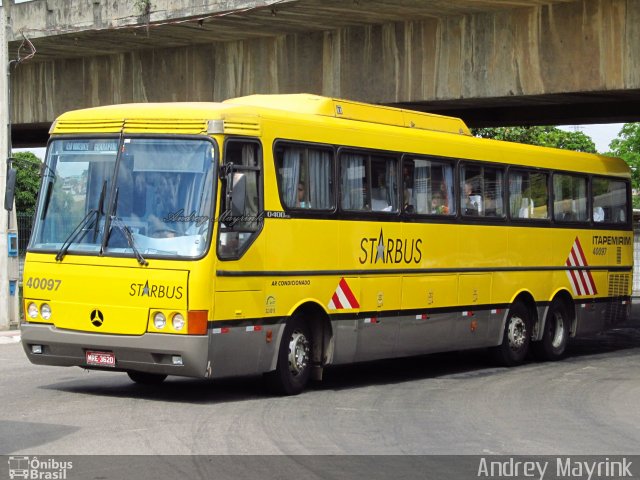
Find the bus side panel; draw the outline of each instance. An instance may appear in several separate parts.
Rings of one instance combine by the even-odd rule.
[[[454,318],[458,315],[446,314],[432,314],[433,310],[456,305],[457,275],[430,275],[426,276],[403,277],[402,310],[415,310],[415,315],[408,315],[401,317],[398,339],[397,354],[402,355],[421,354],[434,351],[441,351],[449,347],[454,339]]]
[[[389,357],[394,355],[400,319],[396,316],[380,316],[373,314],[358,319],[358,333],[355,360],[360,361]],[[368,278],[360,278],[360,311],[373,312],[382,310],[396,312],[401,306],[401,292],[402,278],[398,276],[383,276]]]
[[[257,328],[252,325],[240,325],[223,329],[214,327],[211,334],[209,353],[211,374],[211,378],[220,378],[234,376],[253,375],[273,370],[276,366],[278,349],[284,328],[284,322],[273,325],[267,325]],[[271,339],[267,341],[269,330]]]

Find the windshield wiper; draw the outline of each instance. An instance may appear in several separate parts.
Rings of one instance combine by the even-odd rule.
[[[87,228],[91,221],[98,221],[98,209],[90,209],[85,216],[74,229],[65,240],[56,255],[56,261],[62,261],[73,242],[77,240],[79,241],[83,239],[90,227]],[[78,238],[77,238],[80,234],[82,235]]]
[[[111,215],[107,218],[109,226],[101,248],[101,255],[109,242],[113,226],[117,227],[126,239],[128,244],[131,248],[139,264],[146,267],[148,263],[142,255],[136,245],[130,229],[117,214],[119,194],[119,188],[116,188],[111,212]]]
[[[136,245],[131,231],[127,225],[123,221],[123,220],[116,216],[111,216],[111,228],[116,227],[123,235],[127,241],[128,244],[131,248],[139,264],[143,266],[147,266],[148,262],[142,255]]]
[[[103,183],[102,189],[99,200],[94,228],[94,233],[93,242],[96,243],[99,232],[100,217],[105,215],[104,208],[104,203],[106,195],[106,189],[107,183],[106,179]]]

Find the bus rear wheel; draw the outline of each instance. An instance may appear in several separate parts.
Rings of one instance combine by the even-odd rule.
[[[522,302],[516,302],[510,307],[503,334],[502,343],[494,348],[494,355],[499,363],[506,366],[515,366],[524,362],[529,349],[531,338],[531,327],[532,323],[529,309]]]
[[[149,385],[157,385],[162,383],[166,379],[167,375],[135,371],[127,371],[129,378],[136,383],[140,384]]]
[[[276,370],[265,375],[269,390],[280,395],[296,395],[303,391],[309,380],[311,369],[311,353],[312,349],[311,332],[308,323],[295,315],[287,322],[279,348]]]
[[[569,317],[566,306],[560,301],[556,299],[551,303],[546,317],[544,330],[542,339],[538,342],[532,343],[532,350],[535,357],[541,360],[555,361],[561,358],[565,352],[568,341],[570,327],[569,326]]]

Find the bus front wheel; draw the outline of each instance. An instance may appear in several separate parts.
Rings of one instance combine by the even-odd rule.
[[[529,309],[522,302],[517,302],[510,307],[503,334],[503,339],[501,344],[494,348],[494,353],[498,362],[506,366],[514,366],[522,363],[525,359],[530,345],[531,337],[531,327],[532,323]]]
[[[568,341],[570,327],[569,326],[569,317],[566,306],[560,300],[556,299],[551,304],[547,313],[542,340],[532,343],[532,350],[536,358],[543,360],[547,360],[552,361],[560,359],[564,354]]]
[[[136,383],[140,384],[149,385],[157,385],[161,383],[166,379],[167,375],[135,371],[127,371],[129,378]]]
[[[312,349],[311,338],[311,333],[308,323],[304,321],[298,316],[294,316],[287,322],[279,348],[276,370],[265,375],[268,388],[274,393],[281,395],[295,395],[303,391],[308,382],[311,370],[311,353]]]

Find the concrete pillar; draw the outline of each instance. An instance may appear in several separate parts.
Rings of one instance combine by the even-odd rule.
[[[8,22],[11,0],[0,0],[0,52],[0,127],[0,178],[0,330],[6,330],[19,323],[19,294],[18,290],[19,270],[19,261],[17,256],[9,257],[8,238],[9,233],[15,235],[15,245],[17,248],[17,227],[15,205],[11,212],[7,212],[4,208],[4,197],[6,182],[7,158],[11,156],[10,147],[9,128],[11,113],[9,107],[9,85],[10,79],[8,73]]]
[[[4,197],[7,167],[6,162],[8,151],[8,137],[7,126],[9,121],[8,102],[8,81],[7,72],[8,64],[6,16],[6,4],[7,0],[3,0],[3,4],[0,8],[0,130],[0,202],[0,257],[0,330],[8,330],[10,322],[9,313],[11,309],[9,290],[9,280],[8,247],[7,243],[8,235],[8,213],[4,208]]]

